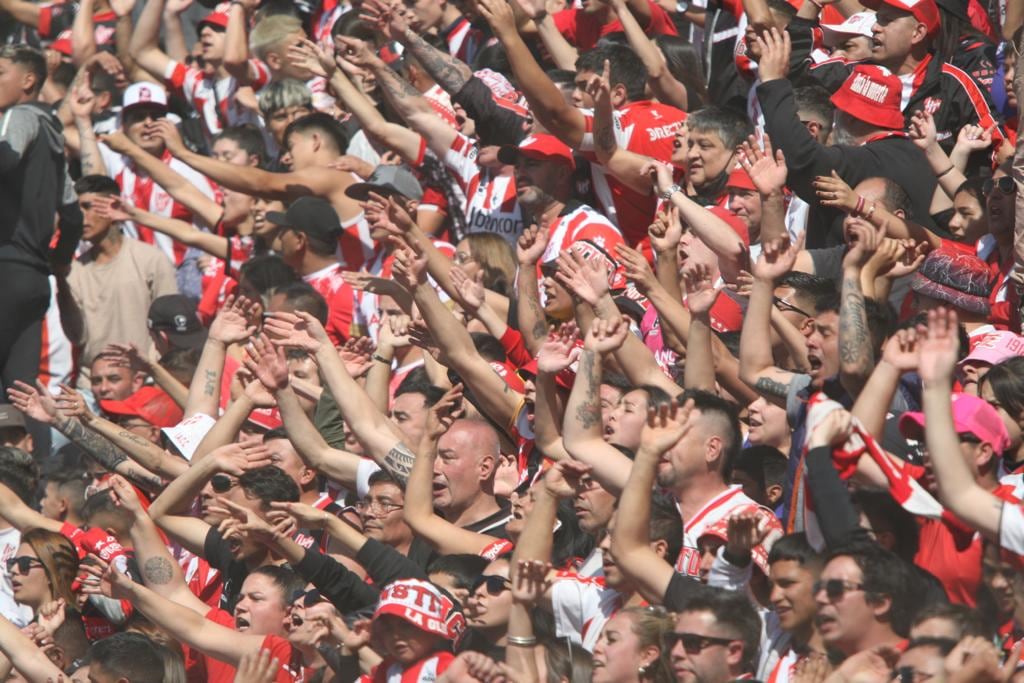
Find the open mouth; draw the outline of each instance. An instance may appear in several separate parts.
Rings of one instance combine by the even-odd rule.
[[[237,538],[232,538],[227,541],[229,550],[232,555],[237,554],[241,550],[242,544],[241,540]]]
[[[249,621],[244,617],[236,615],[236,631],[244,631],[249,629],[251,625]]]

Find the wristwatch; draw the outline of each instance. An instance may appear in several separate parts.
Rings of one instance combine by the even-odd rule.
[[[676,12],[681,14],[685,12],[689,7],[690,3],[685,0],[678,0],[676,7]]]
[[[666,189],[660,196],[661,199],[666,201],[670,199],[672,195],[683,190],[679,184],[674,184]]]

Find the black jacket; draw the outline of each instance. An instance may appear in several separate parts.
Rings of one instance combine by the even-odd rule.
[[[40,103],[30,103],[10,107],[0,120],[0,217],[0,262],[16,262],[49,274],[50,244],[54,234],[55,223],[54,216],[58,214],[61,237],[55,256],[56,261],[63,264],[69,263],[82,231],[82,217],[68,172],[64,151],[64,141],[60,124],[47,106]]]
[[[900,134],[883,137],[859,146],[836,145],[824,146],[817,142],[799,120],[791,82],[785,78],[759,84],[757,94],[765,116],[765,128],[775,148],[783,150],[789,171],[787,185],[802,199],[811,205],[807,231],[807,247],[826,247],[842,244],[842,212],[819,206],[812,183],[816,176],[827,176],[834,169],[851,188],[867,178],[884,177],[892,179],[910,195],[912,207],[910,218],[927,227],[933,226],[928,211],[937,181],[921,151],[906,137]]]
[[[931,55],[920,83],[916,84],[903,111],[908,128],[913,114],[919,110],[931,111],[935,121],[939,143],[947,153],[951,151],[960,128],[968,124],[976,124],[988,127],[1001,122],[1001,117],[995,111],[988,92],[964,70]],[[809,52],[813,45],[813,24],[805,20],[795,19],[787,29],[793,41],[791,80],[798,80],[807,77],[819,83],[831,92],[837,91],[858,63],[835,59],[815,65],[808,60]],[[973,70],[976,59],[984,58],[984,51],[965,55],[965,65],[970,64]],[[1001,129],[994,136],[1005,136],[1005,130]]]

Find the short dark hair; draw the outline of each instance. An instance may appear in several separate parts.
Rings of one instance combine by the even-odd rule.
[[[908,216],[913,215],[913,203],[908,193],[902,186],[892,179],[884,177],[874,177],[883,183],[885,189],[882,199],[886,209],[891,213],[901,210]]]
[[[742,592],[702,586],[680,612],[710,612],[718,624],[732,631],[744,646],[742,665],[744,672],[752,672],[759,657],[762,624],[760,617],[752,606],[749,598]]]
[[[840,295],[838,291],[833,290],[832,292],[825,293],[815,299],[814,306],[816,315],[828,312],[839,313],[841,301]]]
[[[288,125],[283,136],[284,147],[289,148],[291,136],[295,134],[307,134],[316,132],[321,134],[333,144],[338,155],[345,154],[350,141],[347,133],[337,120],[330,115],[322,112],[315,112],[301,118],[297,119]]]
[[[295,572],[287,567],[276,565],[264,565],[251,571],[248,575],[262,575],[270,578],[281,591],[284,605],[288,605],[294,600],[296,595],[304,590],[306,581]]]
[[[775,447],[764,445],[757,445],[744,448],[740,451],[733,465],[733,470],[739,470],[748,474],[764,490],[773,485],[780,485],[784,483],[787,467],[787,457]]]
[[[294,310],[308,313],[318,320],[321,324],[326,324],[329,313],[329,308],[325,299],[319,292],[308,283],[297,279],[273,290],[273,295],[282,295],[284,299]],[[314,252],[319,254],[323,249],[322,240],[314,240],[314,236],[307,234],[308,241]],[[332,241],[328,251],[333,254],[336,247],[336,242]]]
[[[753,127],[749,119],[746,115],[729,108],[725,108],[714,105],[708,105],[690,114],[686,121],[686,125],[692,131],[713,133],[718,136],[726,149],[735,149],[753,133]]]
[[[607,385],[619,390],[620,392],[625,393],[633,389],[634,388],[630,381],[622,374],[610,371],[605,371],[602,376],[601,381],[601,385]]]
[[[91,521],[101,514],[113,515],[118,520],[121,527],[125,530],[129,530],[133,522],[133,515],[117,503],[110,489],[104,489],[85,498],[81,511],[81,519],[92,526],[97,526]]]
[[[681,403],[693,399],[695,409],[699,410],[704,422],[710,416],[717,416],[719,436],[723,439],[723,448],[722,463],[719,470],[724,479],[728,480],[734,463],[742,445],[742,437],[738,416],[738,407],[737,405],[710,392],[702,390],[686,390],[680,398]]]
[[[812,115],[831,130],[834,114],[834,107],[831,102],[831,93],[823,86],[814,84],[794,88],[794,97],[798,112]]]
[[[820,571],[824,563],[824,557],[812,547],[808,541],[805,533],[799,532],[785,535],[777,540],[772,546],[768,556],[768,565],[781,561],[793,561],[805,567]]]
[[[47,482],[53,484],[57,490],[68,497],[70,510],[78,518],[83,519],[83,510],[86,500],[85,493],[91,477],[84,468],[57,469],[47,475]]]
[[[674,499],[667,494],[661,492],[652,494],[649,528],[650,539],[654,541],[663,540],[667,543],[665,561],[674,566],[682,549],[683,535],[684,531],[681,516]]]
[[[486,332],[472,332],[471,338],[478,353],[487,361],[503,363],[507,361],[507,355],[504,347],[498,339]]]
[[[629,391],[636,390],[643,391],[646,395],[648,409],[670,404],[673,398],[670,394],[663,389],[655,385],[644,384],[633,388]]]
[[[988,373],[982,378],[981,382],[987,382],[991,388],[993,394],[999,403],[1014,419],[1019,420],[1024,411],[1024,357],[1014,356],[992,366]]]
[[[280,468],[273,464],[245,471],[239,478],[239,484],[248,497],[259,499],[266,508],[273,502],[298,502],[300,493],[296,482]]]
[[[916,626],[929,619],[945,619],[955,624],[959,632],[957,638],[959,640],[967,636],[979,636],[987,639],[993,637],[992,629],[988,628],[979,610],[960,604],[936,602],[924,606],[917,611],[913,619],[912,626]]]
[[[114,196],[120,196],[121,189],[116,181],[105,175],[95,174],[84,176],[77,181],[74,186],[75,192],[79,195],[89,193],[93,193]]]
[[[896,330],[897,318],[896,313],[888,302],[884,300],[880,301],[866,296],[864,300],[866,317],[872,345],[871,350],[875,358],[879,358],[884,341]]]
[[[893,553],[886,550],[874,542],[861,542],[838,547],[830,552],[828,558],[829,562],[838,557],[848,557],[856,563],[862,573],[865,598],[868,602],[876,602],[887,596],[891,602],[889,611],[885,617],[893,631],[904,638],[909,630],[913,606],[913,595],[917,594],[912,589],[908,564]]]
[[[0,48],[0,59],[6,59],[31,73],[35,78],[33,93],[38,93],[45,83],[47,76],[47,65],[46,58],[42,51],[24,44],[8,45]]]
[[[580,55],[576,63],[577,72],[590,71],[599,74],[603,72],[605,60],[610,63],[610,85],[614,87],[621,84],[626,88],[628,101],[644,100],[647,81],[647,72],[639,56],[627,45],[608,42],[603,42],[596,47]]]
[[[864,487],[851,491],[851,502],[870,521],[876,536],[883,532],[891,533],[895,541],[892,547],[895,553],[905,561],[912,562],[918,551],[920,527],[915,516],[902,507],[886,490]]]
[[[429,563],[427,570],[428,574],[440,573],[452,576],[456,585],[461,588],[470,589],[475,579],[482,574],[489,561],[485,558],[472,554],[450,554],[437,557]]]
[[[121,632],[94,642],[90,648],[87,660],[90,666],[97,665],[116,678],[125,678],[131,683],[162,683],[164,675],[164,663],[157,651],[157,644],[147,636],[136,632]]]
[[[239,278],[261,295],[266,294],[269,290],[282,287],[300,279],[292,268],[285,263],[281,256],[274,254],[263,254],[251,258],[241,265]]]
[[[548,77],[559,87],[566,86],[574,86],[575,71],[563,69],[551,69],[545,72]]]
[[[13,446],[0,446],[0,482],[7,486],[25,503],[31,507],[34,503],[34,495],[38,487],[39,473],[39,468],[32,455],[21,449]]]
[[[256,156],[261,166],[267,161],[267,151],[263,135],[259,128],[252,124],[241,124],[224,130],[213,139],[214,143],[221,139],[233,141],[248,155]]]
[[[785,286],[793,288],[803,298],[813,301],[819,297],[834,294],[836,290],[835,282],[831,279],[799,271],[792,271],[782,276],[776,283],[776,286]]]
[[[404,491],[404,485],[387,471],[382,469],[374,472],[368,477],[367,484],[368,488],[378,484],[390,484],[396,486]]]
[[[419,394],[423,396],[425,405],[429,407],[434,405],[445,395],[445,390],[433,385],[426,377],[415,375],[410,374],[406,376],[395,391],[394,398],[407,394]]]

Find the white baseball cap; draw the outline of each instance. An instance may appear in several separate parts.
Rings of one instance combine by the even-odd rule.
[[[163,86],[152,82],[144,81],[131,84],[125,90],[122,97],[122,111],[126,111],[135,106],[154,106],[167,110],[168,102],[166,91]]]
[[[841,24],[821,24],[824,42],[827,47],[834,47],[847,36],[864,36],[870,38],[874,35],[872,29],[876,22],[876,16],[874,11],[865,11],[856,13],[848,17]]]

